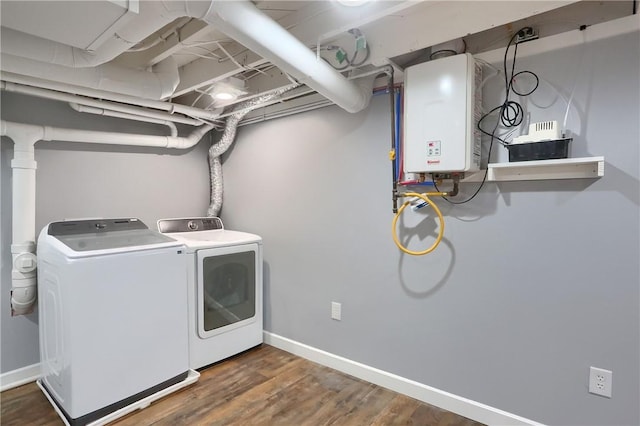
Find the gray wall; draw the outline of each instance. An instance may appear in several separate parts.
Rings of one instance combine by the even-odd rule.
[[[226,196],[222,214],[226,226],[263,235],[266,267],[265,295],[266,329],[280,335],[530,419],[552,424],[591,425],[639,425],[639,206],[639,33],[521,59],[517,68],[533,70],[546,80],[532,100],[544,109],[529,106],[532,120],[562,119],[565,106],[548,84],[559,86],[567,98],[575,80],[576,90],[569,125],[574,134],[573,156],[604,155],[607,175],[601,179],[487,184],[475,200],[460,207],[438,201],[446,216],[445,240],[433,254],[421,257],[402,256],[391,240],[391,221],[388,98],[375,98],[369,110],[352,116],[334,107],[242,128],[236,145],[224,163]],[[426,212],[402,218],[403,237],[415,249],[432,244],[436,223]],[[614,372],[612,400],[587,394],[588,366],[610,369]],[[486,86],[487,106],[499,98],[501,83],[496,80]],[[330,320],[330,301],[342,302],[342,322]],[[498,158],[507,157],[504,148],[494,147]],[[467,193],[476,188],[472,183],[464,188]]]
[[[157,219],[165,217],[176,217],[206,214],[209,186],[206,152],[209,146],[206,135],[204,141],[191,150],[184,151],[57,142],[40,142],[36,143],[37,179],[36,222],[37,232],[49,222],[69,218],[106,217],[138,217],[150,227],[154,227]],[[2,137],[1,168],[1,199],[2,203],[1,232],[1,355],[0,372],[5,372],[39,362],[37,314],[12,318],[10,314],[11,262],[11,175],[10,164],[13,153],[13,142]],[[2,92],[2,120],[62,127],[149,134],[167,134],[167,129],[160,126],[87,115],[74,112],[65,104]]]
[[[368,111],[350,116],[335,107],[240,129],[238,143],[225,163],[226,195],[223,216],[227,226],[261,234],[265,238],[266,282],[266,328],[275,333],[528,418],[552,424],[638,424],[639,376],[639,150],[639,46],[637,33],[588,45],[582,64],[580,48],[566,49],[519,61],[568,93],[576,77],[575,111],[568,124],[576,132],[572,156],[605,155],[607,176],[599,180],[584,180],[489,184],[472,203],[454,208],[439,201],[447,218],[446,240],[433,254],[418,258],[401,256],[391,241],[387,98],[376,98]],[[38,178],[37,229],[50,221],[73,217],[138,216],[150,226],[160,217],[205,214],[207,202],[206,142],[187,152],[43,142],[37,144]],[[1,148],[2,335],[0,371],[5,372],[38,362],[36,315],[12,318],[7,314],[10,283],[10,162],[13,144],[3,138]],[[38,124],[147,133],[161,132],[157,127],[78,115],[62,104],[2,93],[2,119]],[[403,235],[415,249],[431,243],[436,223],[424,214],[403,218]],[[614,370],[613,398],[609,400],[587,394],[587,375],[590,365]],[[561,100],[546,109],[531,108],[533,121],[563,117]],[[343,303],[343,321],[330,321],[330,300]],[[487,85],[488,104],[498,97],[499,81]],[[555,97],[548,87],[535,100],[539,106]]]

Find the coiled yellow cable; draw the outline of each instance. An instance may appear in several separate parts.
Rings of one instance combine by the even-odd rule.
[[[392,233],[394,242],[399,249],[410,255],[418,256],[427,254],[433,251],[440,243],[443,237],[445,225],[443,216],[438,206],[427,196],[446,196],[447,192],[437,192],[421,193],[410,192],[406,193],[398,194],[401,197],[416,197],[420,198],[430,205],[436,213],[440,221],[440,227],[438,235],[433,245],[427,249],[422,251],[416,251],[410,250],[403,246],[399,240],[396,230],[398,219],[406,207],[410,204],[410,200],[404,202],[393,219],[392,224]]]

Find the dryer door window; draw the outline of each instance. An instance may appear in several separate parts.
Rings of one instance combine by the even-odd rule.
[[[256,254],[253,250],[207,257],[202,259],[202,286],[199,290],[199,308],[203,314],[201,326],[204,332],[208,334],[227,326],[251,319],[256,315]]]

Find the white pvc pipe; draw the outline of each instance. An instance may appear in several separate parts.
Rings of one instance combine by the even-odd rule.
[[[52,141],[50,140],[93,143],[186,149],[195,145],[213,126],[208,124],[197,128],[188,137],[155,136],[67,129],[0,121],[0,136],[8,136],[14,143],[14,157],[11,163],[13,191],[12,210],[12,282],[11,299],[12,315],[28,314],[32,311],[36,296],[35,215],[36,165],[34,153],[34,145],[38,140]]]
[[[74,103],[69,103],[71,108],[78,112],[111,117],[119,118],[163,125],[169,127],[170,132],[170,136],[177,137],[177,128],[174,123],[170,121],[136,115],[114,111],[106,110],[102,108],[97,108],[89,106],[81,105]]]
[[[362,110],[367,107],[372,93],[372,87],[366,88],[348,80],[324,61],[317,58],[315,54],[296,38],[265,14],[248,0],[236,1],[213,1],[209,13],[202,19],[206,22],[272,63],[302,83],[310,87],[347,111],[354,113]]]
[[[75,85],[38,79],[13,73],[7,73],[3,72],[1,75],[2,80],[19,84],[29,86],[33,89],[43,88],[49,90],[63,92],[67,94],[73,93],[94,98],[103,99],[165,111],[171,114],[175,113],[206,120],[215,120],[220,114],[220,110],[211,110],[211,111],[173,103],[139,98],[132,96],[77,86]],[[86,102],[80,102],[77,100],[64,100],[68,102],[82,103],[91,106],[102,107]],[[108,109],[118,110],[125,112],[120,108],[104,107]],[[33,91],[34,96],[41,96]],[[184,121],[173,120],[177,122],[182,122]]]
[[[196,129],[189,135],[185,137],[161,136],[154,136],[148,135],[71,129],[25,124],[6,121],[2,121],[3,134],[11,137],[23,133],[34,134],[38,137],[36,140],[49,141],[61,141],[87,143],[97,143],[113,145],[121,145],[155,147],[186,149],[195,146],[204,135],[213,128],[213,125],[206,124]]]
[[[61,92],[18,84],[10,82],[0,81],[0,90],[66,102],[70,104],[75,104],[90,107],[97,109],[121,113],[139,121],[144,121],[157,120],[155,122],[162,124],[167,121],[197,126],[204,124],[201,120],[160,112],[153,111],[143,108],[106,101],[102,101]],[[150,120],[142,119],[145,118]]]
[[[12,280],[11,301],[12,315],[22,315],[32,312],[36,296],[35,218],[35,204],[36,164],[34,154],[34,145],[40,134],[37,128],[22,129],[18,131],[10,131],[3,121],[0,125],[0,135],[8,135],[14,142],[14,157],[11,163],[12,171],[12,242],[11,246],[12,260]]]

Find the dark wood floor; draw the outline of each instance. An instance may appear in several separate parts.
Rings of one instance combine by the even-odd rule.
[[[115,422],[118,426],[149,425],[324,425],[394,425],[473,426],[481,424],[314,363],[267,345],[263,345],[203,370],[197,383],[160,400],[143,410],[135,412]],[[5,425],[59,425],[63,424],[36,385],[33,383],[3,392],[0,396],[1,411],[0,424]]]

